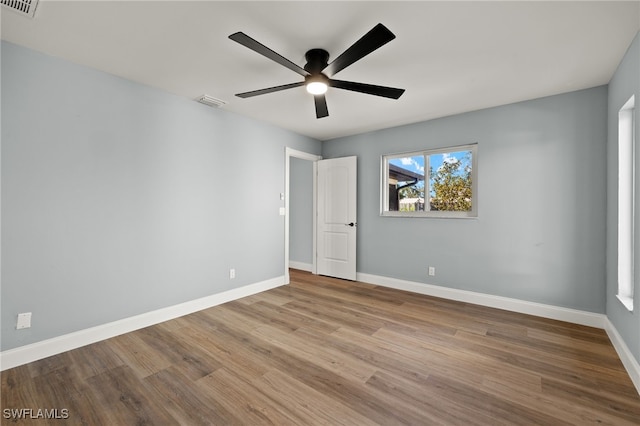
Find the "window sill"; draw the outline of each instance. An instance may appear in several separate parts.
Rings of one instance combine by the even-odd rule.
[[[457,214],[449,212],[432,212],[428,213],[422,212],[390,212],[386,211],[379,214],[383,217],[394,217],[417,218],[431,218],[454,219],[476,219],[479,217],[471,213],[461,212]]]
[[[617,295],[616,296],[618,299],[625,307],[629,312],[633,312],[633,298]]]

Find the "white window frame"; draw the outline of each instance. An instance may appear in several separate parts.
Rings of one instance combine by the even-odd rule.
[[[387,217],[457,218],[477,218],[478,214],[478,168],[477,143],[416,151],[383,155],[381,158],[381,172],[380,215]],[[467,212],[455,211],[434,211],[428,210],[430,205],[428,199],[429,189],[429,156],[439,154],[455,152],[460,151],[471,151],[472,161],[472,210]],[[425,168],[425,211],[388,211],[389,189],[388,181],[389,173],[389,159],[392,159],[413,156],[424,156],[425,160],[424,170]]]
[[[635,274],[634,269],[634,248],[635,232],[634,228],[635,214],[635,142],[635,125],[634,121],[635,107],[635,96],[632,96],[619,111],[618,116],[618,233],[618,250],[617,254],[618,260],[618,280],[617,297],[629,311],[633,311]]]

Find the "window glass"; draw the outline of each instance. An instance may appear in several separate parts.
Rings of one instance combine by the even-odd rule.
[[[424,211],[425,183],[425,159],[423,155],[410,155],[402,157],[389,159],[388,170],[388,188],[389,192],[388,207],[389,211]]]
[[[472,152],[469,150],[462,151],[448,152],[429,155],[429,162],[430,168],[429,172],[430,204],[430,209],[434,211],[461,211],[468,212],[472,211]]]

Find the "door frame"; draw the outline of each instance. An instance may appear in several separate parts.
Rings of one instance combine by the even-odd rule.
[[[289,204],[290,194],[290,159],[293,157],[313,162],[313,182],[312,186],[313,196],[312,195],[313,203],[312,236],[313,234],[312,248],[313,252],[312,257],[312,273],[316,274],[317,270],[316,249],[317,217],[316,219],[317,179],[317,161],[322,159],[322,156],[301,151],[285,147],[285,190],[284,197],[285,219],[285,232],[284,241],[285,245],[284,258],[284,270],[285,284],[290,284],[289,263],[289,257],[290,253],[289,242],[290,233],[289,214],[290,202]]]

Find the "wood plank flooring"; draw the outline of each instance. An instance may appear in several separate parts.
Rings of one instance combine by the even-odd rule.
[[[584,425],[589,424],[640,425],[640,398],[603,330],[363,284],[322,277],[291,270],[291,284],[2,372],[1,423],[87,425],[403,425]],[[67,420],[7,419],[7,409],[31,409],[34,417],[39,409],[67,410]]]

